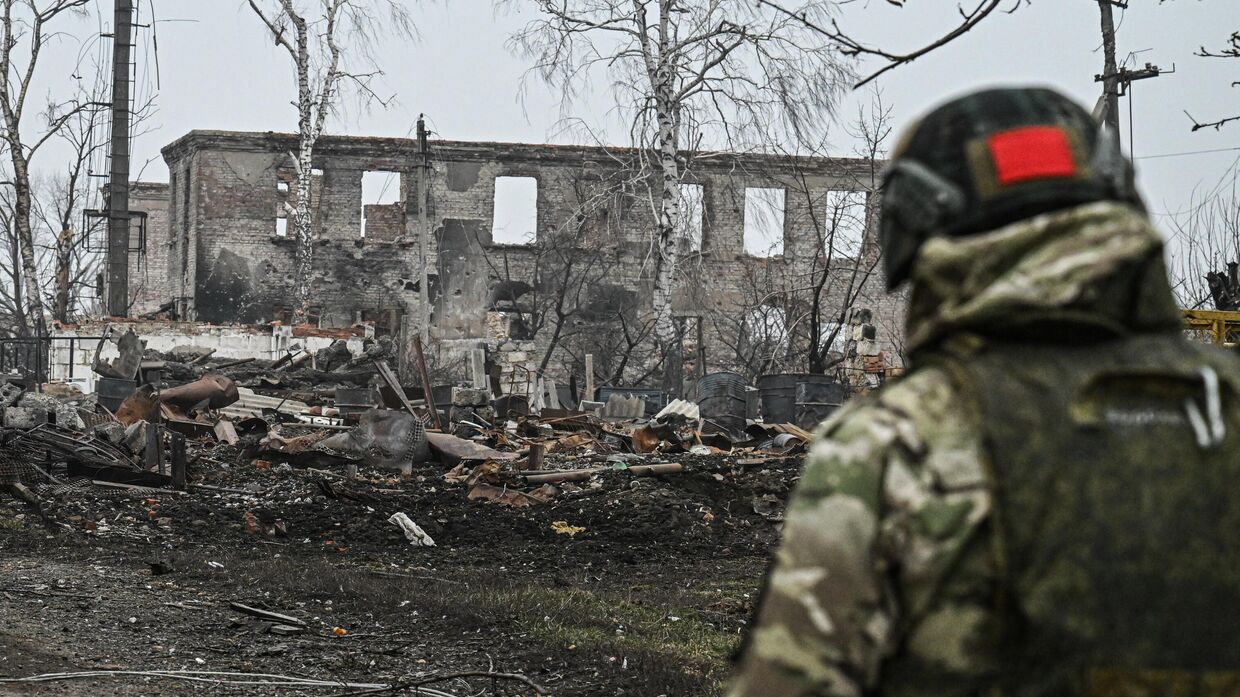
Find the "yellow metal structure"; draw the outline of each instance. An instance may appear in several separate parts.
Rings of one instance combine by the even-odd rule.
[[[1211,337],[1212,343],[1221,344],[1233,344],[1240,340],[1240,311],[1201,310],[1189,309],[1184,309],[1183,312],[1186,328],[1190,330],[1205,332]]]

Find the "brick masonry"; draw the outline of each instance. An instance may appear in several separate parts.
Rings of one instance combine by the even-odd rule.
[[[130,186],[129,206],[131,211],[146,213],[145,232],[141,240],[137,235],[132,235],[129,256],[130,315],[139,315],[151,312],[170,299],[168,280],[169,242],[169,185],[160,183],[134,182]]]
[[[548,256],[535,245],[496,245],[491,238],[497,176],[533,177],[537,182],[537,235],[540,242],[585,219],[579,215],[588,206],[588,243],[604,271],[585,289],[591,294],[625,296],[634,308],[650,307],[654,218],[645,184],[618,186],[626,178],[634,151],[593,147],[432,141],[428,245],[433,338],[448,344],[488,339],[487,310],[496,309],[497,288],[510,284],[540,287],[548,275]],[[180,317],[219,324],[264,322],[285,317],[292,303],[293,235],[277,235],[277,220],[288,192],[277,183],[293,178],[287,153],[296,146],[290,134],[193,131],[163,149],[171,180],[163,191],[150,187],[149,224],[145,263],[147,282],[139,294],[144,307],[175,299]],[[681,263],[674,302],[679,316],[701,318],[707,371],[735,367],[728,319],[774,291],[793,293],[823,260],[809,205],[831,191],[857,191],[873,180],[874,162],[856,159],[801,158],[717,153],[695,158],[687,180],[703,185],[703,244]],[[343,326],[379,316],[411,337],[421,310],[416,141],[408,139],[335,136],[322,138],[316,151],[314,198],[316,233],[314,288],[322,326]],[[783,255],[771,258],[750,257],[744,247],[745,188],[785,188]],[[884,293],[877,270],[855,289],[855,306],[872,309],[883,351],[898,356],[904,299]],[[583,327],[577,319],[572,333],[546,371],[560,383],[581,372],[581,357],[592,341],[605,345],[619,341],[616,326]],[[842,307],[851,268],[874,269],[877,256],[870,224],[859,259],[835,259],[825,293],[828,316]],[[367,206],[367,235],[361,236],[363,172],[396,172],[400,179],[400,203]],[[545,328],[530,339],[532,358],[542,359],[549,332]],[[642,362],[636,361],[627,377],[642,378]],[[162,264],[163,278],[150,270]]]

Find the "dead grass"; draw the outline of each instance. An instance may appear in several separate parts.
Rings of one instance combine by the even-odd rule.
[[[365,569],[336,566],[323,559],[235,558],[226,562],[225,569],[205,572],[209,576],[223,576],[245,588],[261,589],[303,601],[331,599],[337,616],[352,614],[396,615],[416,611],[423,617],[442,617],[444,623],[459,632],[494,631],[497,643],[522,646],[525,652],[559,657],[568,662],[602,667],[600,678],[622,683],[630,695],[718,695],[727,672],[727,659],[739,642],[739,626],[745,615],[742,598],[753,582],[742,580],[716,580],[696,586],[645,585],[621,590],[539,586],[477,570],[408,578],[377,575]]]

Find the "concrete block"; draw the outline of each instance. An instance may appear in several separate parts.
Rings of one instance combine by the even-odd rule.
[[[80,416],[76,407],[66,404],[62,404],[57,407],[54,413],[57,426],[72,429],[78,431],[85,431],[86,425]]]
[[[472,388],[458,387],[452,387],[452,403],[457,406],[484,406],[490,403],[490,390]]]
[[[120,444],[125,438],[126,434],[125,427],[116,422],[109,421],[105,423],[95,426],[94,431],[97,436],[113,444]]]
[[[10,407],[5,409],[2,423],[5,428],[24,429],[32,428],[47,421],[47,411],[25,407]]]
[[[150,426],[146,421],[139,421],[132,424],[125,429],[124,437],[122,443],[131,452],[135,454],[142,454],[146,448],[147,440],[147,431]]]

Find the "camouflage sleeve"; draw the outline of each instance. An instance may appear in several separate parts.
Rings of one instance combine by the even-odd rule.
[[[925,369],[859,403],[844,408],[820,428],[787,513],[782,547],[776,554],[768,585],[729,697],[858,696],[877,685],[884,661],[900,646],[938,666],[970,664],[967,651],[987,612],[968,591],[963,608],[944,598],[944,575],[953,568],[989,509],[977,430],[971,417],[960,411],[960,400],[946,374]],[[917,621],[906,635],[904,629],[914,617]]]

